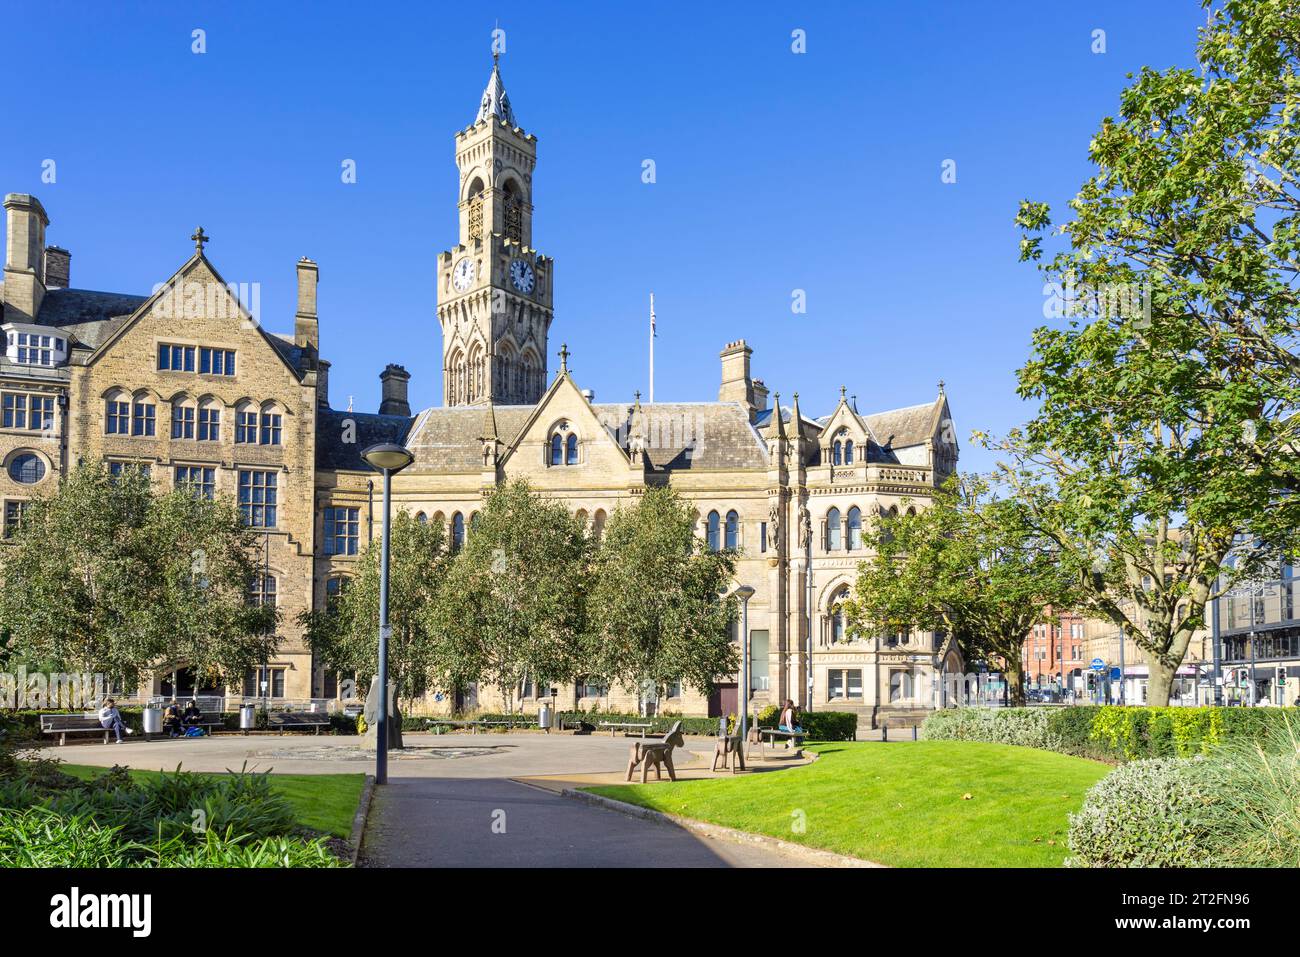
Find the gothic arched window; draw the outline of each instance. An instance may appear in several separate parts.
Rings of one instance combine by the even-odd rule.
[[[830,614],[830,638],[832,643],[844,642],[846,635],[846,618],[842,603],[848,598],[848,587],[840,588],[832,597],[829,610]]]
[[[710,550],[715,552],[719,550],[719,528],[720,520],[718,511],[711,511],[708,515],[707,519],[706,534],[706,542],[707,546]]]
[[[832,463],[837,466],[842,464],[842,444],[838,439],[833,443]]]
[[[606,520],[606,512],[602,509],[598,509],[594,516],[592,531],[592,536],[595,541],[599,542],[603,533]]]
[[[572,433],[567,437],[565,444],[565,465],[574,465],[578,464],[578,438],[576,434]]]
[[[563,438],[558,432],[552,435],[550,446],[550,465],[555,466],[561,465],[563,461],[562,457],[563,453]]]
[[[848,546],[849,550],[856,550],[862,548],[862,540],[861,536],[862,532],[861,511],[857,506],[854,506],[849,509],[847,521],[848,529]]]
[[[738,547],[739,523],[737,511],[731,509],[726,516],[725,533],[724,544],[726,549],[735,551]]]
[[[826,535],[826,544],[827,550],[837,550],[842,547],[841,528],[841,516],[838,508],[832,507],[827,514]]]
[[[453,549],[457,549],[463,545],[465,538],[465,521],[462,513],[457,512],[453,514],[452,523],[452,545]]]
[[[845,450],[844,463],[850,465],[854,463],[854,442],[850,439],[845,442]]]

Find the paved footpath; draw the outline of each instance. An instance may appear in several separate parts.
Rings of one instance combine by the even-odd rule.
[[[630,741],[620,737],[519,733],[511,734],[405,735],[406,751],[390,760],[388,785],[376,788],[361,852],[362,867],[788,867],[808,864],[771,847],[712,839],[672,824],[640,818],[599,807],[515,779],[550,776],[584,776],[624,770]],[[242,767],[286,773],[373,772],[373,756],[359,752],[357,737],[300,735],[218,735],[210,738],[128,742],[121,746],[88,744],[46,748],[44,753],[72,763],[172,770],[179,764],[186,770],[217,771]],[[713,740],[688,738],[686,748],[696,756],[695,767],[712,755]]]

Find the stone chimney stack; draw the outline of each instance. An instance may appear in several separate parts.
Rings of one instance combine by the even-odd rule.
[[[727,344],[720,354],[722,370],[721,383],[718,395],[718,402],[739,402],[752,418],[755,406],[753,385],[750,375],[750,358],[753,352],[742,339]]]
[[[400,365],[390,363],[380,375],[382,387],[382,400],[378,413],[386,415],[399,415],[409,417],[411,413],[408,397],[408,385],[411,375]]]
[[[314,261],[304,257],[297,262],[297,310],[295,318],[295,345],[304,348],[310,348],[314,353],[319,351],[319,341],[317,303],[318,267]]]
[[[45,247],[45,230],[50,222],[38,198],[28,194],[11,193],[5,196],[3,204],[6,211],[6,258],[4,268],[6,318],[11,321],[34,321],[39,312],[45,292],[43,255]]]
[[[768,406],[769,391],[762,379],[754,379],[752,384],[754,413],[765,411]]]
[[[317,376],[317,403],[319,408],[329,408],[329,389],[328,378],[331,363],[327,360],[319,359],[316,366]]]
[[[47,246],[44,252],[43,275],[46,289],[65,289],[70,287],[70,252],[60,247],[54,246]]]

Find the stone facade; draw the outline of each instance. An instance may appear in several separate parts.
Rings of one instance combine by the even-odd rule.
[[[0,479],[4,508],[51,487],[70,462],[145,463],[158,484],[175,482],[177,467],[212,468],[216,494],[240,495],[240,471],[275,476],[278,514],[266,538],[286,638],[272,692],[283,698],[335,697],[345,686],[303,647],[295,620],[301,610],[322,607],[352,573],[366,545],[378,535],[378,477],[360,459],[361,450],[380,441],[404,442],[416,455],[414,464],[393,479],[394,502],[423,520],[444,522],[453,539],[472,533],[473,517],[491,488],[518,477],[574,510],[598,537],[609,515],[653,486],[671,485],[694,504],[708,546],[737,550],[737,582],[756,589],[748,607],[754,709],[789,698],[817,709],[854,710],[865,724],[927,708],[935,670],[961,671],[961,657],[941,635],[909,634],[850,640],[836,605],[853,585],[864,534],[877,516],[924,506],[937,485],[956,468],[957,446],[946,396],[892,411],[862,415],[844,390],[829,416],[805,416],[796,392],[787,406],[751,373],[752,350],[740,339],[722,349],[718,400],[684,403],[600,402],[580,388],[566,348],[559,350],[560,369],[547,381],[555,263],[531,247],[537,138],[519,128],[495,67],[475,123],[456,134],[460,221],[457,245],[437,258],[437,308],[443,343],[443,405],[411,414],[406,370],[386,367],[378,413],[331,409],[316,303],[317,264],[297,263],[298,304],[292,336],[268,334],[230,295],[195,233],[196,251],[158,293],[145,297],[46,288],[47,277],[67,284],[69,253],[45,254],[46,213],[32,196],[9,195],[3,319],[12,340],[0,367],[0,390],[55,400],[36,430],[11,423],[0,430],[6,468]],[[711,699],[690,688],[670,688],[659,707],[688,714],[730,713],[738,708],[737,676],[724,676]],[[635,690],[601,687],[595,678],[555,689],[559,706],[634,710],[642,705]],[[16,334],[26,326],[65,347],[48,365],[18,360]],[[172,436],[177,408],[218,412],[217,438]],[[441,694],[424,703],[428,710],[501,706],[491,691],[472,689],[459,700]],[[264,416],[279,416],[274,443],[237,441],[241,413],[253,413],[260,439]],[[199,349],[234,356],[235,376],[200,371]],[[535,706],[551,689],[525,688],[524,707]],[[166,691],[166,672],[185,663],[163,663],[154,687]],[[153,406],[153,434],[133,426]],[[109,422],[125,407],[126,435]]]

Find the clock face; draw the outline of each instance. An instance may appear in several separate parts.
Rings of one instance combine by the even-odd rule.
[[[467,290],[474,281],[475,271],[474,262],[467,258],[463,258],[456,264],[453,274],[453,285],[459,291]]]
[[[524,293],[531,293],[535,284],[535,277],[533,269],[530,264],[523,260],[516,259],[512,261],[510,269],[511,280],[516,289]]]

